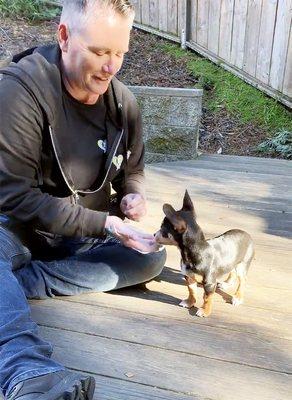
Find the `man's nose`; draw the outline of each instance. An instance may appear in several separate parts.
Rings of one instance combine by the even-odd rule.
[[[102,68],[103,72],[107,73],[111,75],[114,75],[115,73],[115,69],[113,64],[111,63],[106,63],[108,64],[104,64]]]

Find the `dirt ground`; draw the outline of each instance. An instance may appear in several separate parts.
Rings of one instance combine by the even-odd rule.
[[[153,35],[133,29],[130,50],[125,59],[123,67],[118,76],[125,84],[137,85],[190,88],[196,83],[195,78],[187,71],[185,59],[176,60],[173,56],[162,54],[156,44],[165,40]],[[223,108],[215,113],[208,111],[204,106],[200,130],[200,136],[199,151],[206,153],[212,153],[242,155],[259,155],[255,149],[256,145],[266,139],[266,132],[262,129],[251,124],[241,124],[236,117],[228,115],[227,111]],[[0,26],[0,54],[9,52],[15,54],[30,47],[55,41],[57,21],[47,21],[40,24],[30,24],[21,20],[15,21],[8,19],[2,19]]]

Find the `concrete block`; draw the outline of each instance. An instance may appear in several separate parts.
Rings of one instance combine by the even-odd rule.
[[[169,161],[184,159],[192,159],[197,157],[199,126],[201,116],[203,91],[200,89],[190,89],[168,88],[137,86],[129,86],[129,89],[135,94],[141,110],[143,123],[144,140],[146,147],[146,162]]]

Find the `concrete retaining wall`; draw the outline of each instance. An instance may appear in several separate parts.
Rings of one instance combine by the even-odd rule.
[[[144,139],[146,147],[146,162],[153,162],[194,159],[197,155],[199,128],[202,106],[202,97],[203,91],[198,89],[162,88],[156,87],[134,86],[127,86],[135,95],[141,108],[143,123]]]

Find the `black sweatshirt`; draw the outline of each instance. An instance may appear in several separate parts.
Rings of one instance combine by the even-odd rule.
[[[88,146],[86,150],[86,134],[70,129],[66,115],[66,104],[59,66],[60,58],[60,50],[56,45],[37,48],[33,53],[22,57],[19,61],[0,71],[0,212],[12,218],[14,231],[20,234],[21,239],[28,245],[36,230],[64,236],[98,236],[103,234],[105,221],[109,207],[111,184],[120,197],[128,193],[144,193],[144,147],[142,137],[141,118],[137,103],[132,93],[114,77],[103,99],[106,110],[105,117],[106,147],[99,141],[101,161],[91,164],[87,157],[87,151],[91,151],[92,142],[88,141]],[[115,142],[116,137],[120,135],[124,128],[123,134],[106,177],[103,165]],[[93,191],[102,186],[96,193],[86,194],[87,190]],[[83,155],[77,142],[82,140]],[[88,173],[91,167],[93,174]]]

